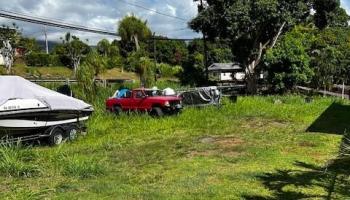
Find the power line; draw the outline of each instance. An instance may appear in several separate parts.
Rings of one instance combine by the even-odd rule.
[[[38,17],[32,17],[24,14],[13,12],[2,10],[0,8],[0,17],[22,21],[37,24],[55,27],[67,29],[76,30],[85,32],[89,32],[99,34],[115,36],[120,37],[114,32],[113,32],[105,30],[93,28],[71,24],[50,19]]]
[[[199,38],[165,38],[155,37],[151,37],[152,40],[156,40],[171,41],[192,41],[197,39]]]
[[[20,13],[9,11],[7,11],[0,9],[0,17],[17,20],[35,24],[43,25],[47,26],[56,27],[64,29],[68,29],[81,31],[86,32],[90,32],[98,34],[108,35],[120,37],[117,33],[105,30],[76,25],[64,22],[58,21],[58,20],[35,16],[35,17]],[[190,41],[194,39],[180,38],[154,38],[157,40],[165,40],[186,41]],[[173,31],[178,31],[188,29],[186,28],[183,28],[179,29]],[[31,36],[32,34],[34,35],[36,33],[32,33]]]
[[[183,18],[168,14],[160,12],[154,9],[148,8],[144,6],[137,4],[128,2],[124,0],[119,0],[119,1],[132,6],[140,8],[145,10],[150,11],[157,14],[172,18],[177,19],[182,21],[186,21],[186,22],[190,20],[188,20]]]
[[[167,31],[175,32],[179,31],[192,30],[189,28],[182,28],[178,29],[169,30]]]

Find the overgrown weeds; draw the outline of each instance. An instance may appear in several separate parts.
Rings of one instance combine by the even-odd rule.
[[[7,145],[3,145],[1,146],[0,147],[0,174],[4,176],[21,177],[33,177],[38,176],[42,173],[42,169],[41,168],[36,162],[38,156],[39,155],[32,150],[28,148],[24,149],[20,149],[20,148],[16,146]]]
[[[105,174],[105,169],[98,161],[90,159],[85,159],[74,156],[70,158],[66,158],[62,163],[63,171],[63,175],[70,177],[76,177],[84,179],[87,178],[92,178]]]

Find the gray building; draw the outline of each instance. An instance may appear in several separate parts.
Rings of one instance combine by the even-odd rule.
[[[245,74],[243,69],[239,63],[214,63],[208,68],[209,74],[210,79],[213,81],[224,82],[243,81],[245,78]]]

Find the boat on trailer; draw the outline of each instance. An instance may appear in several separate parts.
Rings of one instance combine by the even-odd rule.
[[[35,84],[18,76],[0,76],[0,139],[19,138],[22,140],[30,140],[44,137],[48,137],[51,144],[59,144],[66,138],[73,139],[77,136],[77,132],[82,128],[85,121],[88,120],[93,111],[93,107],[90,105],[78,99],[64,95]]]

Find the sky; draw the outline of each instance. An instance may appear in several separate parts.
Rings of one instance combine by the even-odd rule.
[[[130,5],[124,1],[135,4],[190,21],[189,20],[195,17],[197,13],[197,5],[191,0],[73,0],[0,0],[0,9],[15,12],[62,21],[68,23],[112,31],[117,31],[118,24],[124,16],[133,14],[147,21],[152,31],[159,35],[175,38],[189,38],[200,37],[200,35],[189,29],[186,21],[160,15],[153,12]],[[43,26],[16,21],[16,23],[20,28],[24,35],[42,40],[44,37]],[[107,36],[83,32],[69,31],[84,40],[89,39],[89,43],[93,45],[103,38],[111,40],[116,39],[112,36]],[[57,28],[47,27],[49,41],[59,41],[68,30]],[[343,6],[350,15],[350,0],[341,0],[342,8]],[[15,21],[7,19],[0,18],[0,24],[10,24]]]
[[[341,0],[341,4],[344,9],[345,7],[346,12],[347,10],[348,15],[350,15],[350,0]]]

